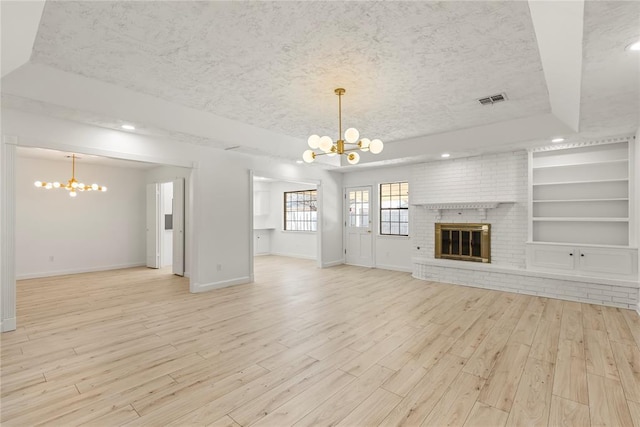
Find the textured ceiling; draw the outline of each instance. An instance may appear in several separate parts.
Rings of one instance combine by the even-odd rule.
[[[337,137],[337,99],[332,90],[340,85],[348,89],[343,101],[343,124],[359,128],[363,137],[379,137],[387,142],[549,112],[549,101],[527,1],[491,2],[86,2],[50,1],[46,4],[31,61],[115,84],[173,102],[291,136],[304,138],[313,132]],[[482,108],[475,99],[505,91],[510,101]]]
[[[585,3],[585,19],[584,24],[581,114],[580,130],[586,133],[601,134],[606,128],[611,132],[633,132],[639,126],[640,108],[640,53],[623,50],[626,45],[638,40],[640,32],[640,1],[619,1],[615,2],[591,1]]]

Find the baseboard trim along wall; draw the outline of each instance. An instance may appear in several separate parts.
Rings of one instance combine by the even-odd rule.
[[[322,268],[327,268],[345,264],[344,263],[344,259],[334,260],[336,261],[323,262],[322,264]]]
[[[0,322],[0,331],[3,332],[13,331],[16,330],[16,318],[11,318],[9,319],[5,319],[1,321]]]
[[[204,292],[216,289],[223,288],[243,284],[247,284],[253,282],[252,277],[248,276],[244,276],[242,277],[223,281],[200,284],[195,284],[192,288],[192,293],[197,293]]]
[[[265,255],[284,256],[282,257],[296,258],[301,259],[316,260],[316,257],[314,256],[303,255],[292,253],[274,252],[272,252],[268,254],[263,254]]]
[[[123,269],[127,268],[144,267],[146,262],[138,262],[140,263],[123,264],[106,266],[94,267],[78,269],[60,270],[36,273],[31,273],[16,275],[16,280],[21,280],[38,278],[58,276],[74,274],[97,272],[102,271]]]
[[[389,270],[403,272],[411,273],[413,272],[412,267],[399,266],[391,265],[379,264],[375,266],[375,268]]]

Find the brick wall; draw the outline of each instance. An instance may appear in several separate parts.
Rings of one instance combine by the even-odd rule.
[[[638,283],[601,279],[594,279],[564,275],[534,272],[526,270],[526,241],[528,237],[528,177],[527,154],[525,150],[414,165],[411,171],[410,188],[413,276],[420,279],[534,295],[627,308],[638,309]],[[491,265],[459,261],[434,259],[434,222],[455,223],[474,223],[481,222],[491,224]],[[484,201],[510,201],[487,211],[487,218],[483,220],[477,210],[443,210],[441,219],[436,220],[436,213],[418,205],[422,203],[481,202]]]
[[[492,264],[525,268],[527,231],[527,153],[523,151],[509,153],[505,153],[421,164],[413,166],[411,178],[411,204],[424,203],[451,202],[510,201],[515,203],[501,204],[495,209],[488,209],[486,220],[481,219],[480,213],[475,210],[443,210],[441,219],[437,222],[450,223],[490,223],[492,228],[491,235],[491,250]],[[434,257],[434,224],[436,220],[436,213],[419,206],[412,206],[413,257]]]

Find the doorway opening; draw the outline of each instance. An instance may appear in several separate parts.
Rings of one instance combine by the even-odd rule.
[[[319,264],[321,250],[320,227],[320,220],[321,192],[318,183],[295,181],[260,174],[253,176],[253,235],[252,240],[253,254],[252,261],[254,266],[259,263],[261,267],[256,272],[266,271],[264,266],[272,261],[280,264],[283,260],[295,266],[297,260],[308,266],[310,260]],[[254,280],[256,271],[254,267]]]
[[[184,178],[179,178],[169,182],[147,184],[146,225],[146,267],[157,269],[166,269],[179,276],[184,276],[185,271],[184,266],[185,247],[184,236],[184,218],[185,210],[184,187]]]

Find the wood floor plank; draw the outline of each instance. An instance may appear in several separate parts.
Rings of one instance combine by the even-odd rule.
[[[538,323],[538,327],[531,346],[530,357],[552,363],[555,363],[557,356],[560,331],[560,327],[561,319],[550,321],[542,320]]]
[[[602,312],[602,307],[600,306],[588,304],[583,304],[581,308],[583,316],[583,325],[585,329],[588,329],[600,331],[606,331],[606,326]]]
[[[473,375],[479,376],[484,378],[488,378],[495,364],[500,357],[511,333],[516,325],[512,324],[503,324],[496,327],[489,332],[465,365],[464,371]]]
[[[582,427],[591,425],[589,411],[589,406],[583,405],[579,403],[556,396],[552,396],[550,415],[548,425],[562,427]]]
[[[587,373],[585,360],[577,357],[558,357],[556,364],[553,385],[553,394],[573,401],[587,405],[589,404],[589,397],[587,383]]]
[[[268,426],[279,425],[281,426],[292,425],[310,412],[334,394],[340,391],[357,378],[340,370],[335,370],[313,386],[300,393],[270,413],[265,412],[265,416],[254,422],[248,423],[255,426]]]
[[[322,403],[295,424],[296,427],[324,425],[334,425],[351,413],[354,409],[373,393],[394,371],[379,365],[375,365],[326,401]]]
[[[498,358],[487,379],[480,393],[478,400],[484,403],[502,410],[508,412],[510,411],[527,359],[530,350],[529,346],[521,344],[514,344],[506,346]]]
[[[634,427],[640,427],[640,404],[637,403],[632,401],[627,401],[629,407],[631,418],[632,418]]]
[[[637,346],[640,347],[640,317],[636,311],[632,310],[622,310],[622,313],[632,335],[633,336]]]
[[[602,311],[609,338],[612,341],[619,342],[632,345],[636,343],[635,339],[623,312],[628,310],[612,307],[603,307]]]
[[[529,346],[532,344],[540,319],[540,313],[524,311],[509,339],[510,344],[519,343]]]
[[[640,350],[637,346],[616,342],[611,343],[613,353],[619,373],[620,381],[623,387],[627,399],[640,404]]]
[[[471,411],[463,427],[502,427],[506,424],[509,414],[509,413],[477,401]]]
[[[619,379],[618,369],[613,355],[607,333],[604,330],[584,329],[585,339],[585,351],[587,372],[617,380]]]
[[[554,365],[548,362],[530,357],[527,360],[522,377],[517,390],[507,423],[508,426],[538,426],[555,425],[548,422],[552,398],[552,386],[553,382]]]
[[[445,392],[461,371],[466,360],[456,356],[447,354],[437,362],[435,364],[428,373],[411,391],[407,396],[403,398],[383,420],[382,425],[420,425],[429,414]]]
[[[255,282],[191,295],[188,280],[174,275],[167,269],[137,268],[25,280],[17,283],[17,331],[0,335],[0,422],[4,426],[51,425],[207,425],[239,427],[258,423],[269,425],[458,425],[631,425],[640,423],[640,317],[634,311],[418,280],[405,273],[344,265],[318,270],[313,261],[272,256],[255,258]]]
[[[454,426],[461,425],[467,418],[473,408],[483,386],[485,379],[462,372],[450,386],[437,404],[422,424],[425,426]]]
[[[389,412],[392,409],[398,404],[401,399],[399,396],[378,387],[364,402],[359,405],[346,417],[336,425],[342,427],[351,427],[355,425],[378,425]]]
[[[591,374],[588,374],[589,396],[589,408],[591,423],[592,426],[629,426],[633,425],[628,405],[625,399],[624,393],[621,385],[618,381]]]
[[[238,424],[232,419],[228,416],[225,416],[212,423],[208,424],[205,425],[208,427],[240,427],[240,425]]]

